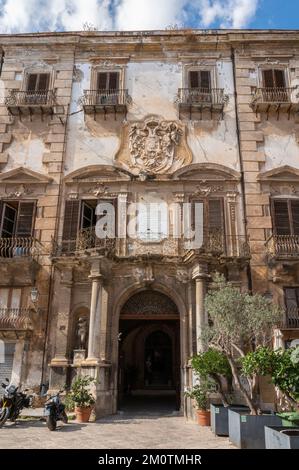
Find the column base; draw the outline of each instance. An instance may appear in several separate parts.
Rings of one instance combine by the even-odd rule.
[[[81,362],[81,366],[84,367],[95,366],[99,366],[101,362],[101,360],[99,358],[89,357],[87,358]]]
[[[51,367],[65,367],[69,365],[70,363],[70,362],[66,357],[62,356],[57,356],[52,359],[49,365]]]

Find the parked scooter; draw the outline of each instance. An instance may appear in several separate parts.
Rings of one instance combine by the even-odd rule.
[[[61,421],[65,424],[69,423],[68,422],[68,418],[65,409],[65,405],[61,402],[60,395],[63,391],[59,391],[56,395],[52,396],[46,401],[45,406],[44,414],[46,418],[47,426],[50,431],[55,431],[57,426],[57,421]]]
[[[7,420],[14,421],[18,418],[20,413],[23,408],[30,408],[32,401],[32,396],[27,396],[26,393],[19,392],[19,388],[9,383],[9,379],[6,379],[6,384],[2,382],[2,388],[4,388],[4,396],[0,400],[0,428],[4,425]],[[24,390],[25,392],[29,390]]]

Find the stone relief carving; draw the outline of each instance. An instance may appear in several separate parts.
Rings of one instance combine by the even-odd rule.
[[[183,132],[175,122],[159,121],[155,120],[145,121],[145,124],[136,123],[132,125],[129,135],[129,143],[132,165],[150,173],[160,173],[165,172],[170,169],[176,156],[176,149],[179,143],[180,138]]]
[[[278,184],[271,184],[269,190],[270,188],[270,194],[273,195],[298,195],[299,193],[299,185],[293,184],[284,185]]]
[[[13,188],[11,191],[7,191],[6,189],[5,193],[1,193],[0,195],[4,197],[14,198],[18,199],[24,196],[30,195],[34,193],[34,190],[28,187],[23,184],[22,184],[17,187]]]
[[[196,188],[195,195],[198,196],[208,197],[211,193],[222,192],[224,189],[224,187],[220,185],[213,185],[206,181],[202,180],[198,186]]]
[[[186,134],[184,126],[174,121],[166,121],[156,117],[150,117],[144,121],[129,123],[123,128],[123,135],[122,144],[120,150],[116,156],[116,161],[126,167],[130,172],[140,175],[153,175],[171,173],[179,168],[192,162],[192,155],[186,141]]]

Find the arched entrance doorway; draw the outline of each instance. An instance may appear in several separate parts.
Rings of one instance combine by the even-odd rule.
[[[146,410],[151,409],[171,410],[180,409],[180,317],[176,304],[166,295],[160,292],[151,290],[144,290],[132,296],[121,309],[119,325],[120,338],[118,388],[119,394],[118,405],[119,409],[130,408]]]

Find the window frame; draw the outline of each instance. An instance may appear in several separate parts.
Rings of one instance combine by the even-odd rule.
[[[42,74],[49,74],[49,80],[48,87],[47,91],[52,91],[54,88],[55,75],[55,71],[51,68],[35,67],[31,67],[33,68],[28,68],[24,70],[23,75],[23,80],[22,84],[21,91],[26,92],[30,91],[27,89],[28,84],[29,76],[33,74],[41,75]]]
[[[216,67],[215,65],[194,65],[192,66],[186,66],[184,67],[183,76],[183,88],[190,89],[190,72],[197,72],[206,71],[210,73],[210,90],[216,89],[218,88],[217,84],[217,80]]]
[[[95,91],[99,90],[98,89],[98,74],[101,73],[118,73],[119,77],[118,90],[126,89],[125,88],[125,67],[123,66],[119,66],[116,64],[110,67],[106,66],[96,66],[92,67],[91,71],[90,82],[90,90]]]
[[[275,65],[271,64],[264,64],[258,66],[258,87],[261,88],[265,88],[264,83],[264,71],[269,70],[280,70],[284,72],[285,88],[286,89],[290,87],[291,80],[290,79],[290,75],[289,66],[285,64],[282,65],[280,64]]]
[[[292,201],[297,201],[299,205],[299,198],[291,198],[285,197],[283,198],[273,198],[272,197],[270,206],[271,208],[271,214],[272,226],[273,234],[279,236],[279,235],[284,236],[282,235],[277,233],[277,229],[275,221],[275,201],[281,202],[285,202],[287,203],[288,211],[289,224],[290,228],[290,233],[284,235],[289,236],[297,236],[294,232],[294,227],[293,216],[291,206]]]
[[[20,208],[23,203],[34,204],[32,216],[31,231],[31,235],[26,236],[22,236],[21,238],[32,237],[34,236],[37,206],[37,201],[32,199],[28,200],[24,199],[26,200],[3,200],[1,201],[0,212],[0,238],[4,238],[6,237],[2,237],[3,226],[5,205],[10,206],[14,204],[17,204],[17,210],[13,207],[16,211],[16,217],[14,221],[14,228],[11,237],[16,237],[16,232],[17,226],[19,222]]]

